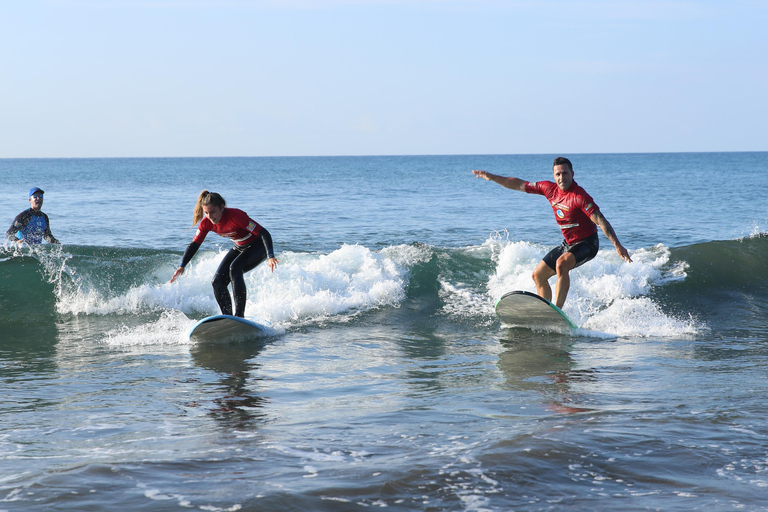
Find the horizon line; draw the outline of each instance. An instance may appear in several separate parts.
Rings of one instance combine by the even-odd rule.
[[[766,153],[768,150],[712,150],[708,151],[642,151],[620,152],[562,152],[558,153],[552,152],[514,153],[448,153],[440,154],[436,153],[410,154],[377,154],[299,155],[223,155],[191,156],[80,156],[58,157],[0,157],[0,161],[5,160],[61,160],[132,159],[181,159],[250,158],[370,158],[393,157],[433,157],[456,156],[493,156],[580,155],[629,155],[652,154],[704,154],[727,153]]]

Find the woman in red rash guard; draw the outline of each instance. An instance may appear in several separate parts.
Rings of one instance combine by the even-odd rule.
[[[193,240],[186,249],[181,262],[170,281],[172,283],[184,273],[184,268],[196,253],[210,231],[231,239],[235,245],[225,256],[218,268],[212,282],[215,297],[223,315],[232,315],[232,300],[227,286],[232,283],[234,302],[234,316],[244,317],[247,293],[243,275],[267,259],[272,272],[279,262],[274,255],[272,239],[268,231],[241,210],[226,207],[226,202],[220,194],[203,190],[199,196],[194,210],[193,225],[200,223]]]

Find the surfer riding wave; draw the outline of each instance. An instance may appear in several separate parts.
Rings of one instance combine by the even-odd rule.
[[[553,181],[528,182],[518,178],[499,176],[483,170],[472,170],[474,176],[497,183],[512,190],[545,196],[549,201],[564,237],[564,242],[547,254],[537,266],[532,275],[538,294],[549,301],[552,300],[552,291],[547,280],[556,275],[554,303],[558,308],[563,308],[570,286],[570,271],[595,257],[599,248],[597,225],[613,244],[620,257],[628,262],[632,262],[628,252],[619,241],[614,229],[601,212],[590,195],[574,181],[574,171],[571,163],[567,158],[557,157],[553,164]]]
[[[196,253],[210,231],[231,239],[235,245],[224,257],[215,274],[212,283],[214,295],[223,315],[233,315],[233,302],[227,286],[232,283],[234,303],[234,316],[244,318],[247,293],[243,273],[250,271],[267,259],[271,272],[277,267],[278,261],[275,257],[270,233],[240,209],[226,208],[226,202],[220,194],[203,190],[200,194],[194,209],[193,225],[199,224],[196,234],[184,253],[180,266],[170,280],[171,284],[184,273],[185,267]]]

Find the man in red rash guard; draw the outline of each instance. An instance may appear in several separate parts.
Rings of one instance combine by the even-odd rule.
[[[553,164],[553,175],[555,182],[544,181],[532,183],[513,177],[504,177],[481,170],[473,170],[474,176],[497,183],[507,188],[533,194],[543,195],[549,200],[564,237],[563,243],[548,253],[537,266],[532,275],[539,295],[548,300],[552,300],[552,291],[548,282],[549,277],[556,276],[554,304],[560,308],[564,305],[570,286],[570,271],[595,257],[599,248],[597,225],[614,245],[619,256],[628,262],[632,261],[626,249],[621,245],[614,230],[587,192],[573,180],[574,174],[571,162],[567,158],[557,157]]]

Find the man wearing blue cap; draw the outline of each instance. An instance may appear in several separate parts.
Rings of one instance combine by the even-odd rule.
[[[29,200],[31,207],[17,215],[6,234],[8,239],[18,243],[25,242],[29,244],[41,244],[43,239],[53,244],[58,244],[60,243],[51,233],[49,220],[47,215],[40,210],[42,209],[44,191],[37,187],[33,187],[29,193]]]

